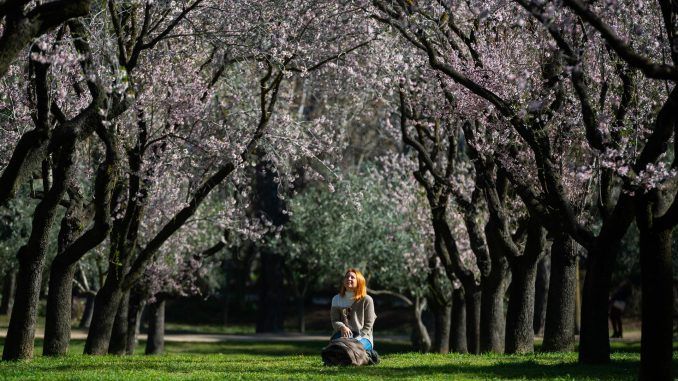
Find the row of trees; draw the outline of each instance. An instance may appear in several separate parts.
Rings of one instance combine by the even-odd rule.
[[[0,62],[3,147],[0,205],[28,194],[37,201],[25,244],[18,249],[17,294],[3,356],[6,360],[32,356],[38,298],[52,230],[58,230],[56,253],[50,267],[45,354],[64,354],[68,346],[71,288],[80,263],[89,251],[106,252],[85,353],[125,353],[121,340],[129,330],[132,290],[147,276],[151,291],[182,286],[157,286],[163,257],[173,271],[198,266],[201,258],[235,242],[213,242],[235,236],[257,239],[284,231],[286,191],[320,178],[338,183],[332,164],[345,150],[354,127],[379,125],[378,134],[394,138],[397,160],[383,159],[376,165],[382,193],[420,211],[410,232],[382,247],[365,246],[377,256],[370,274],[379,278],[379,256],[394,251],[396,268],[407,253],[428,263],[426,280],[407,291],[384,279],[391,292],[408,293],[416,314],[422,310],[422,286],[440,320],[464,318],[466,340],[452,339],[454,351],[519,353],[533,351],[534,286],[538,263],[549,250],[552,258],[544,348],[552,351],[573,349],[577,246],[584,248],[586,269],[581,315],[580,362],[597,363],[610,361],[607,309],[612,269],[627,229],[635,222],[640,232],[643,325],[641,379],[671,379],[672,289],[671,235],[676,222],[676,70],[675,5],[671,1],[587,4],[574,0],[548,2],[527,0],[474,2],[363,1],[251,1],[197,0],[166,3],[110,0],[104,4],[4,2],[0,7],[4,27],[0,41]],[[351,258],[346,252],[320,249],[319,243],[345,244],[341,238],[363,225],[338,225],[318,241],[292,218],[290,233],[278,242],[291,264],[306,257]],[[262,276],[276,283],[275,261],[267,262]],[[319,215],[309,215],[311,224],[330,223]],[[502,304],[511,277],[506,317]],[[375,211],[395,205],[382,200]],[[414,182],[400,189],[395,179]],[[417,249],[401,250],[414,239]],[[303,260],[299,272],[314,262]]]
[[[22,43],[15,51],[3,46],[3,147],[13,147],[3,155],[0,204],[26,195],[37,200],[26,242],[18,250],[17,290],[2,358],[7,360],[32,357],[40,287],[53,230],[58,230],[56,254],[50,263],[44,355],[66,354],[70,335],[72,286],[85,254],[97,250],[104,258],[85,350],[87,354],[125,353],[130,313],[130,294],[144,278],[157,295],[167,275],[163,263],[180,263],[170,269],[175,272],[195,265],[195,236],[218,241],[228,229],[255,236],[258,232],[243,222],[244,206],[240,203],[251,187],[246,169],[267,161],[283,166],[288,161],[312,155],[322,148],[314,137],[319,121],[297,121],[301,79],[367,45],[372,34],[347,28],[356,13],[345,13],[333,2],[313,2],[300,7],[277,2],[210,2],[199,0],[164,3],[137,1],[81,2],[77,11],[56,2],[32,8],[31,2],[6,2],[2,4],[3,42]],[[222,206],[210,215],[200,215],[197,209],[208,201]],[[15,28],[28,28],[32,34],[23,40],[13,35]],[[209,219],[211,224],[200,224],[200,219]]]
[[[546,349],[565,349],[573,345],[572,302],[576,261],[571,256],[572,239],[586,250],[586,276],[584,286],[579,353],[582,363],[609,362],[610,350],[607,327],[607,305],[612,266],[627,228],[635,219],[640,231],[640,259],[643,279],[641,379],[670,379],[672,348],[671,338],[672,294],[671,233],[675,224],[675,154],[670,145],[676,123],[674,22],[676,9],[670,2],[622,4],[612,3],[590,6],[577,1],[551,2],[524,1],[487,3],[477,7],[469,3],[374,2],[365,5],[371,15],[397,32],[426,59],[428,85],[413,96],[410,84],[402,85],[401,125],[404,142],[416,150],[420,168],[415,175],[429,195],[432,223],[445,247],[439,252],[449,276],[458,276],[467,295],[467,318],[477,315],[474,297],[478,286],[457,259],[456,243],[440,212],[451,195],[461,207],[474,196],[458,195],[452,161],[455,132],[464,137],[474,169],[475,190],[483,192],[489,215],[485,231],[486,241],[472,239],[482,283],[493,271],[492,259],[504,257],[513,273],[506,329],[506,351],[520,352],[532,349],[532,306],[536,264],[543,252],[545,230],[552,237],[553,277],[550,284],[545,343]],[[515,222],[509,195],[514,194],[520,199],[519,210],[526,211],[524,220]],[[658,63],[648,57],[666,57]],[[524,234],[525,244],[518,244]]]

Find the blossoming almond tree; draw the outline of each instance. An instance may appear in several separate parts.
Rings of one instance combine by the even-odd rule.
[[[234,4],[224,3],[223,14],[235,23],[244,22],[248,25],[261,25],[257,30],[244,29],[235,47],[245,46],[245,53],[241,50],[214,51],[207,59],[209,63],[218,58],[216,72],[205,88],[206,99],[214,102],[219,96],[219,87],[224,75],[230,73],[228,66],[251,67],[252,77],[257,78],[258,87],[249,85],[246,91],[257,98],[256,113],[246,109],[240,114],[234,113],[221,123],[216,122],[217,128],[228,127],[229,120],[235,120],[245,127],[238,139],[223,134],[222,153],[212,165],[217,170],[200,172],[206,175],[203,179],[196,177],[187,198],[188,202],[172,213],[157,232],[151,235],[144,245],[138,244],[138,230],[141,225],[146,202],[143,197],[137,197],[138,191],[130,192],[119,232],[114,225],[112,235],[114,243],[111,250],[111,269],[104,285],[98,294],[93,320],[85,349],[86,353],[99,354],[111,349],[109,345],[115,314],[124,296],[140,278],[164,242],[177,232],[194,213],[209,193],[241,166],[250,164],[253,158],[263,155],[270,124],[285,126],[284,118],[278,119],[274,111],[286,76],[320,68],[324,65],[340,58],[365,45],[366,41],[355,43],[349,36],[337,46],[333,36],[310,34],[319,23],[334,22],[345,22],[341,13],[335,13],[338,9],[330,7],[327,14],[316,13],[318,8],[290,8],[289,19],[285,26],[290,28],[288,39],[272,40],[282,45],[267,46],[260,44],[271,42],[267,37],[270,20],[267,12],[278,12],[284,9],[280,4],[269,4],[264,13],[249,12],[249,8],[238,6],[236,10],[229,8]],[[215,121],[186,118],[182,128],[205,128]],[[194,32],[219,39],[222,25],[212,27],[205,21],[206,30]],[[212,13],[218,8],[204,7],[203,20],[214,20]],[[138,179],[130,188],[150,190]],[[295,22],[302,16],[307,23],[299,25]],[[239,96],[234,94],[233,100],[240,104]],[[224,106],[215,101],[216,110]],[[252,98],[241,97],[246,102],[250,102]],[[223,37],[232,38],[227,32]],[[277,34],[284,29],[275,29]],[[235,145],[227,147],[229,141]],[[117,344],[113,351],[119,351]],[[222,116],[216,112],[217,119]],[[195,64],[196,70],[201,65]]]
[[[675,184],[676,156],[676,134],[678,95],[675,84],[678,77],[678,53],[676,35],[676,22],[678,15],[676,4],[670,1],[642,2],[630,4],[612,3],[594,7],[590,7],[577,0],[573,0],[551,5],[545,9],[536,4],[526,6],[549,30],[562,49],[567,46],[552,30],[562,26],[572,28],[571,23],[556,23],[548,16],[549,12],[557,11],[576,16],[585,23],[587,30],[593,33],[615,52],[616,56],[628,66],[641,72],[646,79],[665,80],[662,86],[655,81],[647,81],[649,86],[662,87],[664,91],[652,94],[653,106],[645,110],[636,123],[641,126],[648,125],[648,131],[643,135],[644,148],[617,171],[625,180],[625,192],[634,198],[631,203],[636,207],[636,221],[641,233],[640,255],[643,299],[642,308],[642,331],[640,379],[670,379],[672,375],[671,363],[672,355],[672,345],[670,341],[672,326],[670,319],[673,302],[673,294],[671,267],[671,236],[677,222],[675,212],[678,208],[677,189]],[[674,141],[673,161],[670,156],[669,144],[672,137]],[[603,146],[602,151],[613,151],[617,146]],[[663,57],[661,63],[650,57]],[[659,38],[650,32],[659,30]],[[549,23],[557,24],[549,28]],[[594,351],[590,357],[598,355]],[[627,79],[626,83],[634,83]]]
[[[365,7],[373,10],[374,17],[398,30],[407,40],[427,55],[431,66],[456,85],[472,95],[459,98],[468,103],[474,96],[486,102],[476,109],[484,111],[487,104],[492,105],[507,127],[515,131],[533,156],[535,167],[522,167],[527,176],[518,175],[521,166],[511,165],[511,156],[504,156],[497,164],[509,169],[506,173],[533,214],[551,231],[564,230],[588,250],[589,257],[586,287],[584,294],[584,315],[582,331],[581,360],[587,363],[609,360],[609,343],[606,332],[607,312],[605,305],[609,288],[609,271],[616,249],[633,218],[631,188],[619,196],[609,187],[616,183],[614,177],[604,176],[602,200],[604,204],[603,227],[597,235],[578,218],[574,200],[565,187],[567,176],[561,172],[548,128],[562,116],[572,115],[582,127],[590,156],[606,149],[606,140],[595,117],[589,95],[583,85],[589,76],[574,62],[586,59],[587,65],[601,70],[600,60],[605,67],[612,66],[606,57],[593,54],[577,56],[571,47],[566,54],[565,70],[558,68],[534,53],[540,51],[540,43],[556,50],[567,48],[568,43],[556,28],[549,27],[535,34],[519,13],[515,13],[515,5],[496,3],[476,7],[469,5],[390,3],[375,1]],[[616,125],[624,125],[628,116],[630,85],[610,87],[610,79],[602,82],[600,89],[601,108],[608,114]],[[627,160],[633,167],[642,168],[657,158],[655,145],[650,137],[640,154]],[[542,82],[534,81],[537,68],[550,66],[561,73]],[[618,102],[606,102],[608,89],[616,92]],[[612,133],[612,144],[620,144],[620,133]],[[624,83],[628,82],[623,70],[617,70]],[[571,87],[556,85],[568,78]],[[492,21],[492,29],[484,29],[488,18]],[[550,25],[550,20],[536,18],[540,22]],[[563,108],[563,104],[568,106],[580,104],[578,108]],[[583,51],[599,45],[586,45]],[[646,106],[649,102],[640,105],[639,110]],[[640,136],[637,130],[632,135]]]

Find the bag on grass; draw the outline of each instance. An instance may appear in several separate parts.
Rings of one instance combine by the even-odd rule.
[[[365,365],[370,363],[370,358],[362,343],[354,339],[341,337],[331,341],[322,351],[321,354],[324,364],[329,366],[334,365],[357,365],[355,366]]]

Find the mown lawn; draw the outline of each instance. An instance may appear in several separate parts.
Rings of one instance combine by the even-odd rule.
[[[83,342],[75,342],[68,357],[54,359],[38,356],[30,362],[0,362],[0,379],[9,380],[213,380],[233,379],[254,380],[287,379],[334,379],[378,380],[382,379],[489,380],[636,380],[639,359],[638,344],[614,343],[613,363],[602,366],[584,366],[576,364],[576,353],[521,355],[517,356],[499,355],[442,355],[407,353],[408,347],[405,343],[384,343],[378,348],[382,355],[382,363],[376,366],[353,368],[323,367],[318,353],[323,344],[318,342],[276,343],[231,342],[227,343],[167,343],[167,354],[159,356],[104,356],[94,357],[81,355]],[[677,355],[673,361],[678,363]]]

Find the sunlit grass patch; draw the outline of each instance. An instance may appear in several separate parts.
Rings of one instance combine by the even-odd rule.
[[[76,341],[71,347],[71,355],[61,358],[46,358],[38,355],[33,361],[11,362],[0,362],[0,379],[12,380],[213,380],[233,379],[254,380],[293,379],[298,380],[323,378],[332,380],[349,379],[372,380],[390,379],[475,380],[633,380],[637,378],[639,355],[637,344],[614,343],[613,363],[600,366],[586,366],[578,364],[576,353],[539,353],[524,355],[504,355],[490,354],[478,356],[455,354],[421,354],[409,352],[407,343],[389,343],[377,348],[382,352],[382,361],[379,365],[354,368],[322,367],[319,352],[324,343],[316,342],[236,342],[214,343],[167,343],[167,354],[158,356],[145,356],[141,354],[130,356],[81,356],[83,343]],[[136,350],[142,354],[144,342]]]

